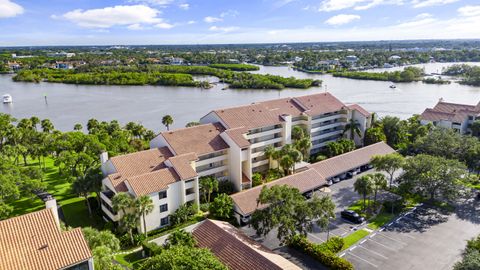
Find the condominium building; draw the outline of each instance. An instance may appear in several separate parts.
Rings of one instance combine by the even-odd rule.
[[[470,134],[471,132],[470,125],[475,121],[480,119],[480,102],[476,105],[472,105],[460,104],[444,102],[441,98],[434,108],[428,108],[420,115],[421,124],[425,125],[430,123],[436,126],[444,128],[452,129],[462,134]]]
[[[116,222],[120,217],[112,208],[111,200],[117,192],[127,192],[134,197],[149,195],[155,203],[155,209],[146,219],[147,231],[169,224],[168,216],[185,203],[199,203],[199,177],[211,176],[221,181],[231,181],[236,192],[252,187],[252,173],[269,170],[270,163],[264,152],[269,145],[278,149],[287,144],[292,144],[292,128],[299,125],[309,134],[313,145],[311,152],[316,153],[320,151],[329,143],[343,137],[345,127],[352,119],[359,126],[362,135],[370,123],[370,114],[358,105],[345,105],[328,92],[293,98],[285,98],[255,103],[249,105],[215,110],[202,117],[198,126],[162,132],[150,142],[150,150],[109,158],[103,154],[102,161],[102,171],[106,177],[103,181],[102,208],[106,219]],[[359,146],[362,141],[362,136],[355,135],[354,139]],[[139,226],[139,230],[143,230],[143,226]]]
[[[362,136],[354,135],[356,144],[361,145],[364,132],[370,125],[371,116],[367,111],[357,104],[347,106],[329,93],[316,94],[292,98],[285,98],[255,103],[249,105],[215,110],[201,118],[201,123],[219,123],[226,129],[220,135],[229,147],[229,176],[237,191],[251,187],[252,174],[256,172],[263,172],[269,169],[270,164],[264,150],[270,145],[278,149],[285,145],[292,143],[292,129],[296,126],[302,127],[310,136],[312,143],[311,153],[318,153],[330,142],[335,141],[344,136],[345,126],[353,119],[359,126]]]
[[[42,210],[0,221],[0,270],[12,270],[16,269],[20,270],[94,270],[92,254],[82,232],[81,228],[77,228],[67,231],[62,231],[59,223],[56,205],[55,202],[55,207]]]

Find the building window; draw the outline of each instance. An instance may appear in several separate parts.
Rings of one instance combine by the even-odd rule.
[[[161,218],[160,222],[161,220],[161,226],[165,226],[169,224],[169,218],[167,217],[163,218]]]
[[[472,116],[468,116],[468,120],[474,120],[474,117]]]
[[[194,188],[188,188],[190,189],[186,189],[186,195],[189,195],[194,193]]]
[[[168,211],[168,204],[162,204],[164,205],[160,205],[160,212],[162,213]]]
[[[160,200],[163,199],[167,198],[167,191],[162,191],[160,192],[159,193],[159,198]]]

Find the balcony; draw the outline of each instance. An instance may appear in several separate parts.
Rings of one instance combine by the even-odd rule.
[[[321,139],[326,138],[328,138],[332,136],[339,135],[343,134],[343,130],[335,130],[326,132],[313,136],[313,133],[312,135],[312,141]]]
[[[336,121],[334,122],[329,122],[324,124],[312,126],[311,131],[311,133],[314,133],[323,130],[343,126],[347,123],[343,121]]]
[[[227,156],[225,155],[219,155],[206,159],[200,160],[195,162],[196,167],[198,168],[202,166],[207,165],[211,163],[214,163],[222,161],[227,159]],[[198,169],[197,170],[198,172]]]
[[[227,166],[225,164],[224,166],[216,167],[206,170],[200,171],[202,172],[197,172],[199,177],[210,175],[216,174],[217,173],[222,172],[227,170]]]
[[[252,160],[252,168],[258,167],[260,166],[269,164],[269,159],[264,159],[266,160],[262,160],[254,162]]]
[[[255,143],[251,145],[252,150],[254,148],[255,148],[272,144],[273,144],[284,141],[283,140],[283,137],[279,136],[277,137],[271,138],[271,139]]]
[[[348,116],[344,114],[332,114],[334,115],[329,115],[317,118],[312,118],[311,124],[313,125],[319,123],[333,120],[341,118],[345,118]]]
[[[112,199],[115,195],[114,191],[108,190],[106,191],[102,191],[100,194],[100,198],[104,201],[109,205],[112,206]]]
[[[114,214],[113,211],[113,209],[108,205],[104,203],[102,203],[101,208],[103,213],[110,219],[115,222],[118,222],[116,221],[120,220],[120,216],[118,214]]]

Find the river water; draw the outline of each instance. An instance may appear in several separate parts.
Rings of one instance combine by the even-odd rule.
[[[0,75],[0,95],[7,93],[12,94],[14,104],[0,104],[0,112],[12,114],[16,118],[35,116],[52,120],[56,128],[62,130],[71,130],[76,122],[86,126],[87,119],[94,118],[107,121],[118,120],[123,124],[130,121],[138,122],[155,131],[165,130],[160,121],[164,114],[171,114],[174,119],[173,128],[183,127],[188,121],[196,121],[211,110],[231,106],[247,104],[257,101],[310,94],[329,91],[345,103],[358,103],[370,111],[377,112],[380,116],[391,115],[407,118],[413,114],[420,113],[427,107],[433,107],[440,97],[451,102],[474,104],[480,101],[480,87],[465,86],[454,83],[447,85],[431,85],[420,82],[396,84],[396,89],[389,88],[391,82],[356,80],[299,72],[287,67],[271,67],[261,66],[257,73],[317,79],[323,80],[323,86],[306,89],[259,90],[221,89],[226,86],[221,83],[210,89],[183,87],[153,86],[100,86],[45,83],[29,83],[13,82],[10,75]],[[426,72],[436,72],[448,64],[425,64]],[[206,77],[200,77],[200,79],[213,79]]]

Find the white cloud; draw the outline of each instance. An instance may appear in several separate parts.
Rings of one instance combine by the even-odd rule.
[[[18,15],[23,14],[24,10],[25,9],[21,6],[9,0],[0,0],[0,18],[7,18],[14,17]]]
[[[397,27],[408,28],[410,28],[425,25],[430,24],[437,21],[431,14],[427,13],[422,13],[416,16],[411,20],[398,24]]]
[[[155,25],[156,28],[165,29],[170,29],[174,27],[174,25],[172,24],[167,23],[163,22]]]
[[[326,24],[333,25],[335,26],[340,25],[347,24],[355,20],[359,20],[361,18],[359,15],[347,14],[340,14],[335,16],[334,16],[325,21]]]
[[[460,1],[458,0],[414,0],[410,3],[412,3],[414,8],[420,8],[439,5],[444,5]]]
[[[144,29],[142,25],[137,23],[138,24],[134,24],[127,26],[127,29],[132,30],[140,30]]]
[[[221,18],[230,17],[235,17],[240,14],[239,13],[239,12],[235,10],[228,10],[226,11],[221,13],[220,16]]]
[[[352,8],[356,10],[365,10],[380,5],[401,5],[405,2],[402,0],[323,0],[318,8],[315,9],[318,11],[323,11],[327,12],[340,10]],[[307,7],[307,9],[311,9],[311,7]]]
[[[190,25],[192,24],[195,24],[197,22],[193,20],[191,20],[186,23]]]
[[[190,7],[191,6],[187,3],[182,3],[184,4],[179,4],[179,8],[184,10],[188,10]]]
[[[239,29],[239,27],[232,26],[230,27],[222,27],[212,26],[208,29],[211,31],[222,32],[230,32],[235,31]]]
[[[208,16],[204,18],[204,21],[207,23],[211,23],[220,22],[224,20],[221,18],[210,16]]]
[[[138,24],[157,24],[162,23],[162,19],[157,16],[161,13],[158,10],[144,5],[132,5],[130,6],[120,6],[108,7],[97,9],[83,10],[79,9],[68,12],[62,15],[61,17],[74,23],[81,27],[90,28],[109,28],[113,26],[118,26]],[[58,18],[58,16],[54,16],[54,18]]]
[[[160,6],[166,6],[172,3],[175,0],[130,0],[127,2],[134,3],[138,3],[151,5]]]
[[[457,10],[461,16],[480,16],[480,5],[476,6],[472,6],[468,5],[462,7]]]

